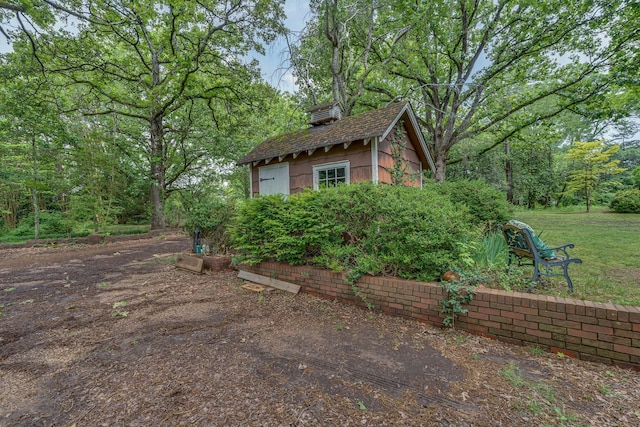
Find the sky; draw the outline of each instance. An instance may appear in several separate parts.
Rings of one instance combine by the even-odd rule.
[[[287,47],[284,37],[280,37],[273,43],[266,47],[266,55],[264,56],[257,54],[254,57],[260,61],[263,79],[268,82],[274,87],[283,91],[294,92],[296,88],[292,74],[288,69],[289,65]],[[309,18],[310,9],[308,0],[286,0],[284,8],[287,18],[284,25],[291,31],[294,37],[301,31]]]

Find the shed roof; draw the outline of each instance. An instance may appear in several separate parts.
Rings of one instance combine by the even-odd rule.
[[[320,148],[377,137],[385,138],[400,118],[406,115],[405,119],[411,138],[419,141],[417,149],[424,151],[418,155],[428,164],[431,169],[435,171],[435,166],[418,126],[417,122],[408,102],[402,102],[390,104],[382,108],[347,117],[334,122],[268,138],[239,160],[236,165],[241,165],[277,157],[282,158],[290,154],[295,154],[307,151],[311,152]]]

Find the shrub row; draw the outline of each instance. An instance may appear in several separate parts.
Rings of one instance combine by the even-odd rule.
[[[361,183],[296,194],[286,198],[279,196],[258,197],[247,201],[237,208],[231,232],[234,248],[241,253],[234,260],[250,264],[270,260],[292,264],[305,263],[344,272],[353,283],[362,275],[391,275],[408,279],[433,280],[459,261],[463,254],[464,244],[476,238],[478,231],[488,223],[500,222],[509,216],[508,205],[501,205],[496,199],[505,197],[497,191],[492,192],[486,184],[474,181],[445,187],[438,184],[428,185],[422,189],[399,186],[389,186]]]

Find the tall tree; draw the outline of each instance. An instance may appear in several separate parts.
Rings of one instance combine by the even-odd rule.
[[[8,180],[1,185],[8,191],[9,199],[18,202],[25,199],[17,194],[28,192],[34,221],[35,239],[39,238],[39,215],[42,208],[47,206],[47,201],[56,206],[60,201],[58,196],[62,191],[61,179],[51,179],[61,165],[62,146],[68,139],[66,125],[52,102],[42,75],[34,71],[32,57],[25,58],[12,54],[13,63],[5,57],[0,57],[0,94],[2,98],[0,105],[0,133],[3,139],[2,162],[0,162],[0,175],[6,176]],[[14,227],[19,219],[18,212],[22,208],[17,205],[10,205],[5,208],[11,212],[9,225]]]
[[[330,100],[341,104],[344,115],[348,116],[366,94],[366,82],[374,75],[381,72],[381,68],[392,59],[392,55],[408,28],[399,27],[399,17],[380,13],[389,6],[387,0],[314,0],[309,3],[313,16],[303,31],[299,45],[293,46],[290,52],[296,78],[303,96],[312,104]]]
[[[520,130],[582,103],[603,91],[609,83],[607,79],[597,77],[598,73],[606,71],[615,55],[640,34],[637,29],[629,30],[614,41],[608,42],[601,36],[629,4],[624,1],[602,2],[587,0],[529,2],[509,0],[490,1],[480,0],[436,1],[412,6],[402,0],[396,2],[396,10],[403,10],[411,29],[405,39],[405,48],[397,57],[389,73],[403,79],[407,83],[406,95],[415,101],[434,150],[437,180],[444,180],[449,156],[450,149],[461,141],[484,132],[504,129],[500,134],[494,133],[494,142],[485,151],[494,149]],[[530,107],[547,98],[555,98],[554,108],[539,114],[531,114]],[[515,85],[521,88],[514,97],[510,92]]]
[[[130,141],[145,148],[151,185],[152,228],[164,228],[164,204],[169,186],[179,178],[180,167],[169,162],[179,150],[183,172],[194,164],[193,156],[203,156],[203,150],[182,150],[194,116],[205,108],[212,123],[219,124],[233,113],[233,105],[252,102],[243,89],[260,80],[255,63],[247,64],[242,59],[251,50],[263,51],[260,39],[270,41],[281,29],[282,11],[280,1],[256,0],[232,2],[214,1],[185,2],[176,0],[131,2],[123,0],[111,1],[93,0],[73,10],[80,17],[77,34],[54,30],[30,39],[36,56],[46,72],[57,74],[65,83],[79,87],[86,102],[79,110],[86,115],[120,115],[144,123],[146,137]],[[168,169],[175,171],[168,182]]]
[[[26,147],[22,138],[16,138],[17,129],[13,126],[15,122],[15,117],[7,112],[7,93],[0,87],[0,94],[5,102],[0,104],[0,138],[3,142],[0,146],[0,214],[2,218],[0,228],[8,231],[16,227],[19,218],[19,214],[27,199],[24,186],[26,168],[28,171]]]
[[[347,9],[346,5],[359,4],[355,1],[336,2],[328,0],[319,4],[331,12],[316,16],[315,29],[328,28],[330,44],[316,40],[326,46],[350,47],[339,56],[344,86],[354,85],[365,74],[361,71],[349,75],[344,72],[344,52],[368,52],[368,72],[361,85],[368,94],[357,101],[373,106],[402,97],[411,100],[430,141],[435,159],[437,180],[445,180],[447,165],[462,160],[450,157],[450,150],[459,143],[485,133],[492,134],[493,141],[478,154],[483,154],[499,146],[521,130],[576,107],[605,92],[612,81],[606,74],[620,53],[639,39],[640,29],[619,18],[628,14],[635,2],[627,0],[549,0],[532,2],[527,0],[437,0],[418,3],[406,0],[372,1],[373,16],[364,8]],[[335,56],[316,55],[300,74],[311,79],[319,75],[318,70],[334,70]],[[340,16],[345,22],[364,23],[371,15],[373,33],[353,31],[347,24],[340,26],[334,16]],[[326,88],[327,73],[306,86]],[[535,105],[551,98],[553,108],[540,112]],[[616,37],[608,38],[602,35],[615,28]],[[318,67],[318,61],[324,61],[324,67]],[[354,10],[350,16],[345,10]]]

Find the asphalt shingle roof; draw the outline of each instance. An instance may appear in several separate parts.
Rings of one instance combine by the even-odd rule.
[[[272,137],[265,140],[238,161],[236,165],[241,165],[256,161],[297,153],[307,150],[312,150],[343,143],[381,136],[387,131],[407,106],[407,102],[399,102],[381,108],[356,115],[346,117],[335,122]]]

